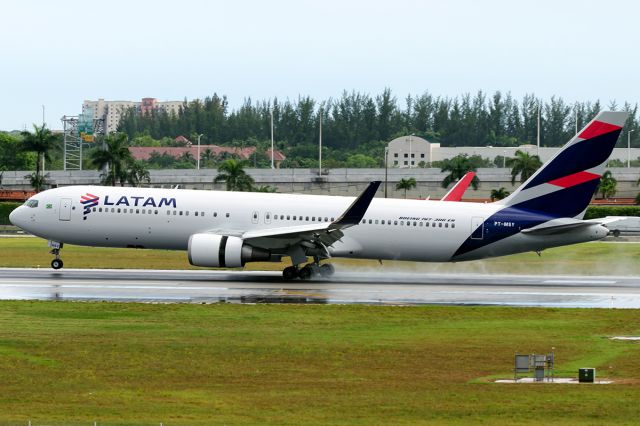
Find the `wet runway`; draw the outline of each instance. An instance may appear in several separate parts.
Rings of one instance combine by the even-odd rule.
[[[420,304],[536,306],[563,307],[640,308],[640,277],[544,276],[448,274],[433,274],[390,272],[338,272],[332,279],[288,282],[282,280],[279,272],[215,271],[87,270],[65,269],[57,272],[49,269],[26,269],[0,268],[0,299],[63,300],[95,300],[199,303],[224,301],[235,303],[299,303]]]

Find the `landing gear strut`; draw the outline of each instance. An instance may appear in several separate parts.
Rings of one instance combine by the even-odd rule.
[[[51,267],[56,270],[61,269],[64,265],[62,260],[60,257],[60,250],[62,249],[63,245],[64,244],[52,241],[49,241],[49,245],[52,249],[49,254],[53,254],[55,257],[51,262]]]

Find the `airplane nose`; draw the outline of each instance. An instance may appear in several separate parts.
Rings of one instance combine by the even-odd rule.
[[[10,213],[9,218],[10,223],[14,225],[15,226],[21,226],[21,222],[19,218],[20,216],[19,211],[22,207],[19,207],[15,209]]]

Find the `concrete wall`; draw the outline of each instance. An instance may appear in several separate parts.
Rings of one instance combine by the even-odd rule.
[[[373,180],[384,180],[384,169],[328,169],[323,177],[319,178],[316,169],[246,169],[258,185],[269,185],[278,189],[278,192],[343,195],[357,195]],[[436,169],[415,169],[388,169],[388,197],[403,198],[404,192],[395,190],[395,185],[400,179],[413,177],[417,180],[418,186],[406,194],[410,198],[424,198],[430,196],[438,199],[447,192],[440,185],[446,174]],[[196,170],[150,170],[151,186],[168,188],[179,184],[181,188],[196,189],[225,189],[224,184],[213,184],[213,180],[217,173],[215,169]],[[478,169],[480,184],[478,191],[468,190],[465,198],[489,198],[490,190],[503,187],[512,192],[518,184],[511,186],[510,169],[496,168]],[[100,174],[96,171],[51,171],[49,180],[53,184],[60,186],[100,183]],[[636,197],[640,189],[635,183],[640,176],[640,168],[612,168],[613,175],[618,181],[618,197]],[[24,171],[4,172],[3,187],[11,189],[30,189],[28,180],[23,177],[30,172]]]

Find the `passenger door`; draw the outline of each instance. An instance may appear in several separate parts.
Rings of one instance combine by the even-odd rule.
[[[62,221],[69,221],[71,217],[71,209],[72,199],[70,198],[63,198],[60,200],[59,213],[59,220]]]

